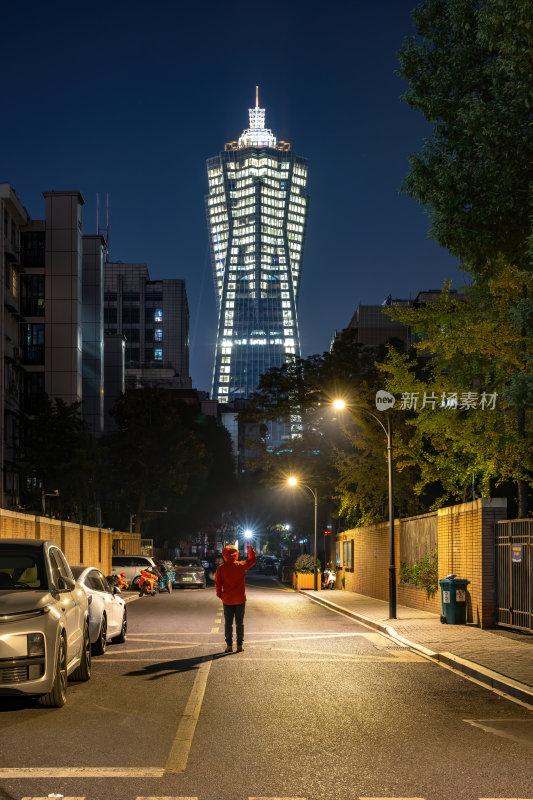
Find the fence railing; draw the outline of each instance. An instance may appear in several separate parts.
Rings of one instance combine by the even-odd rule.
[[[533,631],[533,519],[498,521],[496,528],[496,537],[497,615],[496,620],[498,625],[529,631]]]

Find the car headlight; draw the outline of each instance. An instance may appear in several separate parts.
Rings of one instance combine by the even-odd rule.
[[[44,637],[42,633],[32,633],[27,635],[27,648],[28,656],[34,657],[43,656],[45,655],[45,648]]]

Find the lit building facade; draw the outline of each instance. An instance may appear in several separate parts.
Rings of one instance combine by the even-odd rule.
[[[308,204],[307,186],[307,161],[294,153],[287,142],[278,142],[270,130],[265,128],[265,109],[259,107],[256,92],[256,106],[249,110],[249,126],[236,142],[226,143],[224,151],[207,162],[209,193],[206,197],[209,237],[217,303],[218,323],[212,393],[212,397],[222,404],[246,398],[256,389],[261,375],[268,370],[300,355],[297,309]]]

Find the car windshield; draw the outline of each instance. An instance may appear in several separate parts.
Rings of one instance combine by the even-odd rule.
[[[5,589],[29,590],[40,589],[48,589],[48,582],[41,552],[27,550],[22,553],[20,551],[3,549],[0,548],[0,590]]]
[[[197,568],[197,567],[201,566],[199,560],[196,558],[179,557],[174,560],[174,567],[182,568],[185,567],[193,567]]]

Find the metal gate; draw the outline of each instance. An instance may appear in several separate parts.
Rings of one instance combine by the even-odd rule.
[[[522,630],[533,631],[533,519],[497,522],[496,535],[497,609],[497,624]]]

